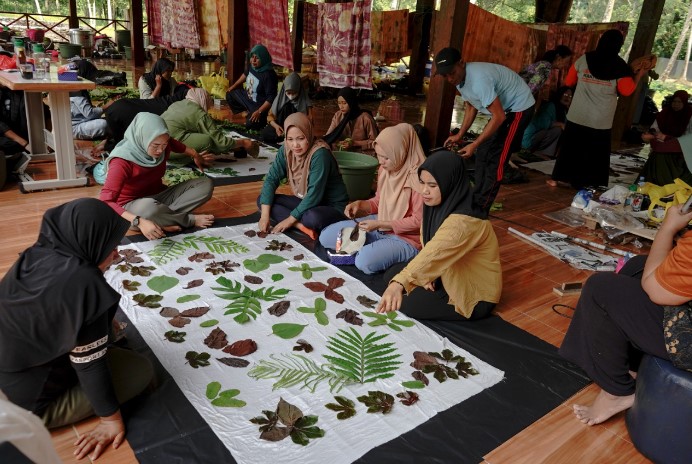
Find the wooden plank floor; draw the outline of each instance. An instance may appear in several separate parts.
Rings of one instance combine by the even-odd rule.
[[[492,222],[500,242],[503,271],[503,295],[496,312],[507,321],[556,346],[560,345],[570,321],[551,309],[554,304],[576,305],[577,296],[559,297],[552,292],[553,287],[563,282],[583,281],[590,274],[572,268],[509,232],[509,226],[526,233],[538,230],[555,230],[593,240],[598,240],[588,229],[574,229],[545,218],[544,213],[561,209],[569,205],[573,191],[547,188],[544,182],[547,176],[528,171],[529,183],[503,186],[497,198],[503,205],[503,210],[495,213]],[[598,390],[592,384],[486,456],[484,461],[491,464],[506,463],[645,463],[650,462],[636,451],[628,437],[622,414],[599,426],[587,427],[572,417],[571,404],[580,401],[590,401]],[[46,209],[76,198],[98,196],[99,186],[20,194],[15,183],[9,183],[0,193],[0,236],[0,275],[4,275],[19,253],[36,240],[41,218]],[[217,187],[211,200],[198,211],[221,218],[245,216],[254,212],[261,182]],[[425,110],[425,100],[398,96],[380,103],[371,103],[368,107],[381,113],[405,118],[406,122],[420,122]],[[95,418],[52,432],[53,442],[65,463],[75,462],[72,444],[80,434],[94,426]],[[138,462],[128,444],[124,443],[119,450],[108,450],[97,462],[106,464]],[[316,102],[316,133],[325,131],[336,108],[335,102]],[[129,83],[142,74],[142,69],[134,69],[129,62],[95,62],[102,69],[127,70]],[[50,163],[32,163],[29,170],[38,179],[50,176],[55,171]],[[200,72],[203,64],[186,62],[180,68]],[[390,117],[387,124],[401,122]],[[455,118],[458,122],[462,113],[457,110]]]

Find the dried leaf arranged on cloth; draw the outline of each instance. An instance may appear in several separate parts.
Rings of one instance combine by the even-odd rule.
[[[328,409],[338,412],[337,417],[338,420],[344,420],[352,417],[356,415],[355,403],[351,400],[345,397],[341,396],[334,396],[336,403],[329,403],[324,406]]]
[[[256,379],[277,379],[273,386],[273,390],[298,386],[309,389],[313,394],[319,384],[324,381],[328,382],[331,392],[339,392],[347,384],[352,383],[351,379],[335,372],[331,365],[326,364],[320,365],[308,357],[298,354],[282,354],[281,359],[272,354],[269,360],[264,359],[259,361],[248,373],[249,377]]]
[[[349,330],[339,329],[336,334],[329,337],[326,347],[336,355],[322,355],[334,365],[334,371],[359,383],[373,382],[377,380],[392,377],[402,362],[398,360],[400,356],[393,342],[377,344],[389,334],[379,334],[375,332],[371,332],[364,337],[353,328]]]
[[[140,293],[133,296],[133,300],[140,306],[151,308],[158,308],[162,306],[158,303],[164,298],[160,295],[148,295]]]
[[[176,272],[177,274],[182,275],[186,275],[194,268],[186,267],[181,267],[176,270]]]
[[[227,358],[217,358],[218,361],[230,367],[242,368],[246,367],[251,363],[248,361],[243,359],[237,358],[225,357]]]
[[[178,298],[177,298],[176,302],[180,304],[181,304],[196,300],[202,297],[200,296],[202,295],[194,294],[190,294],[188,295],[184,295]]]
[[[318,323],[321,325],[328,325],[329,323],[328,317],[325,313],[327,307],[325,299],[319,298],[315,299],[314,307],[298,307],[296,310],[303,313],[314,314]]]
[[[281,242],[275,239],[274,239],[269,242],[268,243],[267,247],[265,247],[265,250],[278,251],[290,250],[294,249],[292,245],[286,242]]]
[[[253,230],[249,230],[245,232],[244,231],[244,235],[250,238],[255,237],[257,234],[258,233]]]
[[[406,381],[401,383],[401,385],[405,388],[420,389],[425,388],[426,384],[423,382],[419,380],[416,380],[412,381]]]
[[[344,301],[344,297],[339,293],[334,290],[344,284],[345,280],[338,277],[332,277],[328,279],[326,284],[319,282],[307,282],[302,285],[314,292],[324,292],[324,297],[341,305]]]
[[[196,308],[191,308],[183,311],[181,312],[181,316],[188,317],[199,317],[207,313],[210,309],[209,307],[194,307]]]
[[[425,352],[419,351],[414,351],[413,355],[415,360],[409,365],[415,369],[419,370],[428,365],[433,365],[438,364],[438,360],[433,356]]]
[[[296,324],[290,323],[282,323],[278,324],[273,324],[272,329],[273,334],[278,336],[284,339],[290,339],[295,337],[299,335],[307,325]]]
[[[147,281],[147,286],[152,290],[160,294],[174,287],[179,284],[179,279],[172,277],[167,276],[157,276],[152,278]]]
[[[179,328],[181,328],[190,323],[192,321],[188,318],[179,316],[175,316],[167,321],[173,326]]]
[[[224,347],[228,344],[227,337],[226,333],[222,329],[218,328],[213,329],[211,333],[204,339],[204,344],[213,349],[220,349]]]
[[[191,255],[188,259],[189,261],[194,262],[201,262],[204,260],[211,259],[215,259],[214,255],[208,252],[201,252]]]
[[[386,414],[390,412],[395,402],[395,400],[393,396],[381,391],[369,391],[367,395],[363,395],[356,398],[368,407],[367,412],[370,413],[375,413],[379,412]]]
[[[427,376],[422,372],[418,370],[417,370],[412,373],[412,377],[417,380],[423,382],[424,385],[427,386],[429,385],[429,380]]]
[[[181,343],[185,341],[185,338],[186,332],[181,332],[177,331],[171,330],[164,333],[164,337],[169,341],[175,343]]]
[[[159,313],[162,317],[169,318],[171,318],[179,315],[180,313],[178,309],[171,307],[164,307]]]
[[[336,314],[336,318],[340,318],[344,319],[348,323],[353,325],[362,326],[363,324],[363,319],[359,317],[359,313],[357,311],[350,309],[345,309]]]
[[[478,375],[478,371],[474,368],[471,363],[466,361],[464,357],[460,355],[455,355],[450,349],[445,349],[439,354],[434,352],[430,352],[429,354],[446,362],[456,363],[455,367],[457,374],[465,378],[466,378],[470,375]]]
[[[361,314],[375,319],[367,324],[370,326],[377,326],[386,325],[393,330],[398,332],[402,331],[402,327],[412,327],[416,324],[410,320],[398,320],[398,311],[392,311],[385,313],[377,313],[366,311]]]
[[[371,299],[364,295],[361,295],[357,297],[357,301],[366,307],[371,308],[369,309],[374,309],[377,304],[377,301]]]
[[[255,341],[251,339],[246,339],[237,341],[223,349],[224,352],[236,356],[246,356],[256,351],[257,349],[257,345]]]
[[[304,259],[304,255],[302,254],[298,254],[293,257],[294,260],[299,261]]]
[[[114,261],[114,264],[118,264],[122,261],[133,264],[140,263],[144,261],[142,257],[140,257],[141,251],[133,249],[126,249],[119,251],[120,258]]]
[[[196,280],[189,281],[185,287],[182,288],[186,289],[189,289],[201,286],[203,284],[204,280],[202,279],[194,279]]]
[[[224,277],[219,277],[216,281],[221,287],[212,287],[212,290],[224,292],[225,293],[216,293],[217,297],[228,300],[234,300],[227,306],[228,310],[223,314],[227,315],[235,313],[234,320],[239,323],[246,323],[260,315],[262,310],[260,300],[267,301],[273,301],[283,297],[290,291],[287,289],[275,289],[274,287],[253,289],[243,285],[239,282],[232,281]]]
[[[245,275],[244,280],[249,283],[258,285],[263,283],[263,279],[259,277],[255,276],[246,276]]]
[[[269,411],[262,411],[264,415],[251,419],[250,422],[260,425],[260,438],[269,441],[279,441],[290,435],[293,442],[304,446],[308,445],[310,439],[324,437],[325,431],[314,425],[318,422],[318,416],[310,415],[304,416],[300,409],[280,398],[275,412]],[[283,424],[285,427],[278,426],[279,423]]]
[[[279,317],[285,314],[288,310],[290,306],[290,301],[284,300],[286,301],[281,301],[274,304],[268,309],[269,314]]]
[[[140,282],[128,280],[127,279],[122,281],[123,285],[123,287],[125,290],[133,292],[138,290],[139,286],[141,285]]]
[[[215,275],[221,274],[227,272],[233,272],[235,267],[239,267],[240,264],[233,262],[229,260],[224,260],[226,261],[214,262],[210,263],[206,268],[205,271],[211,273]]]
[[[133,276],[141,276],[146,277],[152,274],[150,272],[156,269],[154,266],[134,266],[128,263],[124,263],[117,266],[116,265],[116,269],[124,273],[128,272]]]
[[[298,343],[293,347],[293,351],[304,351],[305,353],[309,353],[313,351],[314,349],[311,344],[309,344],[306,340],[302,339],[298,339],[296,343]]]
[[[398,393],[396,396],[399,398],[401,403],[407,406],[411,406],[419,401],[419,396],[417,393],[409,391],[405,391],[405,392]]]
[[[277,264],[286,260],[287,259],[277,255],[267,254],[262,254],[253,259],[247,259],[243,261],[243,265],[249,270],[254,273],[258,273],[269,268],[270,264]]]
[[[257,233],[257,235],[258,237],[263,239],[267,237],[269,233],[261,231]]]
[[[221,383],[214,381],[208,384],[206,390],[206,395],[209,400],[212,400],[211,404],[218,407],[244,407],[247,402],[234,398],[241,392],[236,389],[232,389],[221,391]]]
[[[215,319],[211,319],[200,323],[200,327],[206,328],[211,327],[218,324],[219,322],[219,321]]]
[[[185,356],[186,359],[190,366],[194,368],[209,366],[210,364],[209,360],[210,358],[210,354],[205,352],[199,353],[195,351],[188,351]]]

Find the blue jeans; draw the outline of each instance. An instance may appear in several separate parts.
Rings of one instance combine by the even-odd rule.
[[[394,234],[386,234],[378,231],[366,232],[365,246],[356,254],[355,264],[358,269],[367,274],[373,274],[384,271],[395,264],[410,261],[418,254],[418,250],[411,244]],[[334,249],[338,233],[345,227],[354,226],[354,221],[348,220],[335,223],[325,228],[319,236],[319,240],[323,247]],[[377,215],[371,215],[361,219],[377,219]]]

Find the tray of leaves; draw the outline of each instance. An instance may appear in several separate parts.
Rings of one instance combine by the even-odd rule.
[[[274,287],[253,289],[224,277],[219,277],[216,281],[221,287],[212,287],[212,290],[217,291],[216,296],[220,298],[233,301],[225,308],[228,308],[224,315],[235,314],[233,319],[239,323],[247,323],[252,319],[254,320],[262,311],[260,300],[268,302],[277,300],[286,296],[290,290],[286,289],[275,289]]]
[[[368,413],[376,413],[380,412],[383,414],[388,414],[392,410],[395,400],[393,396],[381,391],[369,391],[368,394],[357,397],[358,401],[366,405]]]
[[[294,266],[287,268],[291,271],[297,272],[301,272],[302,277],[306,279],[312,278],[314,272],[322,271],[328,268],[325,266],[320,266],[312,267],[307,263],[303,263],[299,266]]]
[[[392,311],[385,313],[377,313],[366,311],[361,314],[368,317],[375,318],[367,324],[372,327],[386,325],[393,330],[400,332],[403,329],[400,327],[412,327],[416,324],[410,320],[401,320],[397,319],[398,311]]]
[[[331,410],[337,412],[337,420],[344,420],[352,417],[356,415],[355,403],[351,400],[345,397],[336,395],[338,396],[334,396],[336,403],[329,403],[325,405],[326,408]]]
[[[232,389],[221,391],[222,386],[220,382],[214,381],[208,384],[206,390],[206,397],[210,400],[212,405],[219,407],[242,407],[246,406],[246,402],[235,398],[241,392],[236,389]]]
[[[357,311],[350,309],[345,309],[336,314],[336,318],[340,318],[344,319],[348,323],[353,325],[362,326],[363,324],[363,319],[359,317],[359,313]]]
[[[260,439],[271,441],[280,441],[290,436],[293,442],[300,445],[305,446],[309,443],[310,439],[322,438],[326,432],[315,425],[318,421],[318,416],[314,415],[305,416],[299,408],[291,404],[280,398],[279,402],[275,411],[271,411],[265,410],[261,412],[265,415],[250,419],[251,423],[259,425]]]
[[[332,277],[328,279],[326,284],[321,282],[307,282],[303,284],[305,287],[314,292],[324,292],[325,298],[340,304],[343,304],[344,298],[341,294],[335,291],[335,289],[341,287],[345,283],[344,279],[337,277]]]
[[[188,364],[192,367],[196,369],[199,367],[205,367],[210,365],[209,358],[210,360],[210,354],[205,352],[199,353],[195,351],[188,351],[185,356]]]
[[[298,307],[297,311],[302,312],[301,313],[314,314],[318,324],[325,326],[329,324],[329,321],[328,317],[325,313],[327,306],[326,301],[322,298],[317,297],[315,300],[314,307]]]
[[[293,249],[293,245],[290,244],[286,242],[281,242],[275,239],[271,240],[270,240],[265,248],[265,250],[276,251],[282,251],[289,250],[289,251]]]

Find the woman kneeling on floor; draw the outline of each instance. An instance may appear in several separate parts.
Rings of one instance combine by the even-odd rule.
[[[75,444],[77,460],[91,453],[90,458],[95,459],[111,444],[117,449],[125,438],[125,427],[118,405],[141,393],[149,384],[153,375],[152,365],[145,358],[131,350],[109,346],[109,335],[120,298],[104,278],[103,272],[118,256],[116,249],[130,225],[102,202],[90,198],[76,200],[48,210],[44,215],[37,242],[22,253],[0,283],[0,387],[12,402],[38,415],[50,429],[79,421],[95,414],[101,418],[96,428],[81,435]]]
[[[399,310],[411,318],[457,321],[477,320],[488,316],[500,298],[502,287],[502,279],[498,242],[490,221],[473,216],[472,196],[463,160],[456,153],[445,151],[432,154],[418,169],[420,188],[424,203],[422,225],[422,250],[408,265],[400,264],[394,266],[384,274],[389,283],[376,310],[380,313]]]
[[[190,212],[207,202],[211,198],[213,190],[212,180],[205,176],[194,178],[168,188],[161,182],[166,170],[166,164],[171,152],[184,153],[192,158],[197,166],[202,170],[206,163],[214,159],[212,154],[201,155],[193,149],[170,137],[164,121],[160,117],[150,113],[139,113],[125,132],[125,138],[115,147],[107,161],[108,165],[107,177],[99,198],[108,204],[135,228],[139,229],[150,240],[163,238],[167,231],[176,231],[190,227],[209,227],[213,222],[215,216],[207,214],[191,214]]]
[[[350,203],[345,210],[346,216],[356,219],[360,214],[366,216],[356,222],[362,233],[367,233],[365,244],[357,254],[355,260],[356,267],[368,275],[383,271],[395,264],[411,260],[421,248],[420,231],[423,202],[421,195],[417,190],[417,168],[426,160],[414,128],[409,124],[403,123],[396,126],[385,128],[375,140],[374,147],[380,166],[376,196],[368,200],[360,200]],[[326,248],[334,248],[339,232],[345,227],[354,225],[353,220],[334,223],[320,233],[320,243]]]
[[[314,140],[311,123],[304,113],[294,113],[287,117],[284,126],[286,137],[284,145],[280,148],[265,179],[258,202],[261,213],[259,229],[264,232],[280,233],[294,226],[315,240],[322,229],[329,225],[346,218],[342,212],[348,201],[348,195],[336,161],[328,145],[321,140]],[[288,178],[288,184],[292,191],[292,195],[276,194],[276,190],[283,178]],[[272,229],[270,226],[270,219],[278,223]]]

